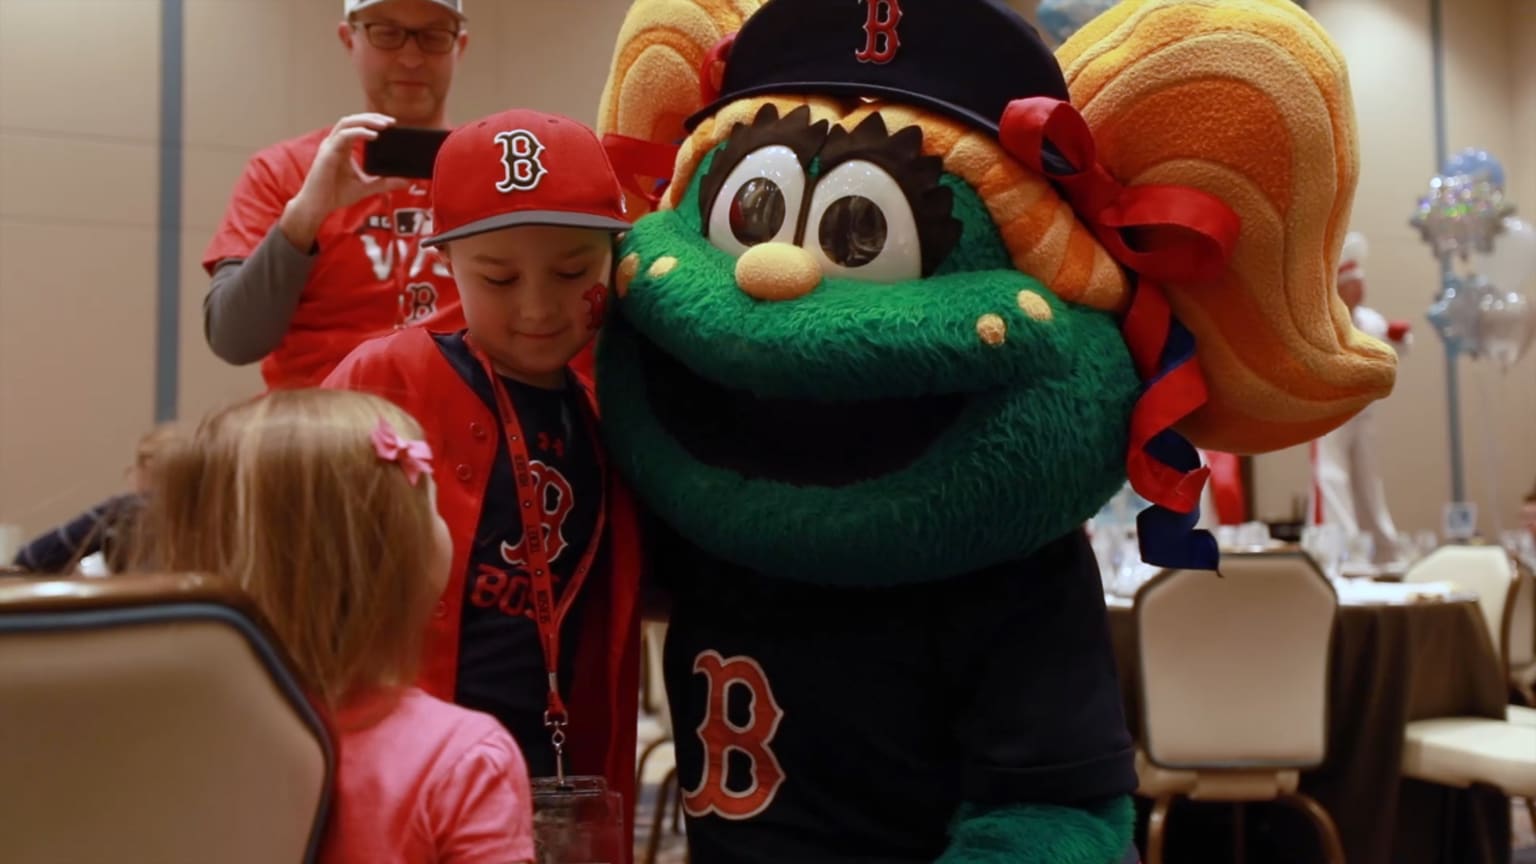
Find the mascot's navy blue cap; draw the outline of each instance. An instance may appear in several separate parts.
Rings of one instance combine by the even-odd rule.
[[[816,94],[882,97],[928,108],[995,133],[1005,108],[1011,100],[1039,96],[1068,101],[1068,91],[1058,62],[1035,29],[1000,0],[770,0],[744,22],[727,55],[718,99],[686,121],[689,130],[727,103],[748,96],[775,94]]]

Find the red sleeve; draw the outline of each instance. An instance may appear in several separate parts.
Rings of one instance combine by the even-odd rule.
[[[205,270],[210,276],[221,261],[232,259],[243,259],[249,256],[277,223],[287,203],[302,187],[304,176],[292,163],[282,144],[256,154],[248,163],[232,194],[221,225],[206,249],[202,263]]]

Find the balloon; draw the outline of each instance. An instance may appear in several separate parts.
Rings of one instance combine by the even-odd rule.
[[[1487,253],[1493,250],[1495,236],[1503,229],[1503,222],[1513,211],[1513,207],[1485,176],[1439,175],[1431,179],[1429,194],[1421,198],[1410,224],[1419,229],[1422,239],[1431,246],[1437,257],[1453,254],[1466,258],[1474,251]]]
[[[1065,42],[1068,38],[1085,24],[1114,5],[1119,0],[1042,0],[1037,10],[1036,15],[1042,29],[1059,43]]]
[[[1473,269],[1498,289],[1516,292],[1523,291],[1531,280],[1536,277],[1536,228],[1531,223],[1509,216],[1502,221],[1502,232],[1495,238],[1491,252],[1473,256]]]
[[[1486,178],[1492,186],[1500,192],[1504,191],[1505,181],[1503,165],[1488,152],[1479,148],[1467,148],[1447,159],[1443,174]]]
[[[1483,348],[1481,341],[1480,308],[1484,297],[1492,291],[1488,283],[1475,277],[1464,281],[1452,275],[1427,313],[1427,318],[1451,352],[1466,354],[1475,358],[1481,355]]]
[[[1479,307],[1478,329],[1482,346],[1488,357],[1502,369],[1507,370],[1522,358],[1536,336],[1536,308],[1523,293],[1510,291],[1494,291],[1481,299]]]

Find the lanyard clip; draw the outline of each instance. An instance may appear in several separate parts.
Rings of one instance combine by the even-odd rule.
[[[544,726],[551,730],[551,741],[555,758],[557,786],[561,788],[566,788],[564,761],[564,745],[566,741],[566,734],[565,730],[568,724],[568,714],[562,709],[544,711]]]

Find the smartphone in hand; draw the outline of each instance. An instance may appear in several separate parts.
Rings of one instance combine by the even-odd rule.
[[[373,176],[421,179],[431,179],[437,152],[450,133],[445,130],[407,127],[389,127],[379,131],[377,139],[365,142],[364,149],[363,171]]]

